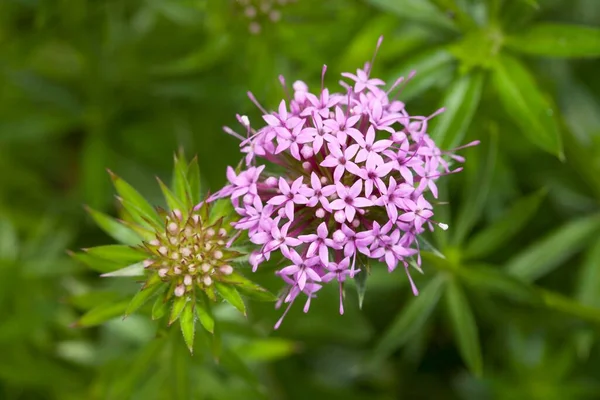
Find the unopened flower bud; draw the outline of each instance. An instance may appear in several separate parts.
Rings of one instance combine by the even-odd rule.
[[[339,222],[337,223],[342,223],[346,220],[346,216],[343,210],[339,210],[335,212],[334,217],[335,221]]]
[[[160,268],[158,272],[159,277],[163,278],[167,276],[169,270],[167,269],[169,268]]]
[[[180,285],[176,287],[174,291],[175,296],[180,297],[184,295],[185,293],[185,286],[181,285]]]
[[[190,275],[186,275],[184,278],[184,285],[189,286],[191,286],[193,282],[193,280],[191,276]]]
[[[218,260],[219,258],[220,260],[223,256],[223,252],[219,250],[217,250],[213,253],[213,257]]]
[[[205,276],[203,279],[203,281],[204,285],[209,286],[212,284],[212,280],[210,276]]]
[[[333,234],[332,239],[333,237],[334,242],[338,243],[339,244],[343,243],[346,239],[346,237],[344,233],[340,230],[336,230]]]
[[[325,210],[322,208],[318,208],[315,212],[315,216],[318,218],[324,218],[325,214]]]
[[[224,265],[219,268],[220,272],[224,274],[225,275],[229,275],[233,273],[233,267],[229,265]]]

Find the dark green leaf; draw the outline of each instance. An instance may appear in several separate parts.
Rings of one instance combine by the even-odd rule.
[[[428,283],[418,296],[411,298],[384,333],[376,345],[372,355],[372,363],[376,364],[380,362],[397,349],[403,346],[412,337],[420,331],[435,308],[441,295],[443,287],[446,281],[446,277],[442,274],[438,274]]]
[[[198,163],[198,160],[195,156],[188,166],[188,173],[187,175],[190,188],[190,195],[193,207],[201,202],[201,180],[200,171]]]
[[[575,253],[579,251],[591,240],[597,237],[600,230],[600,213],[595,215],[583,217],[569,222],[543,238],[538,240],[532,245],[509,260],[506,266],[506,270],[511,274],[526,281],[533,281],[545,275],[553,270]]]
[[[460,352],[463,359],[470,370],[476,376],[481,376],[482,372],[482,359],[478,331],[474,316],[462,289],[460,285],[455,279],[451,279],[448,283],[446,290],[446,298],[448,309],[454,332],[455,338]]]
[[[413,78],[407,82],[402,84],[401,93],[399,97],[401,100],[406,102],[417,97],[429,89],[438,85],[444,85],[450,82],[455,67],[454,58],[451,53],[444,48],[437,48],[422,53],[415,57],[408,60],[398,68],[389,76],[388,81],[392,82],[402,76],[407,79],[412,70],[416,72]]]
[[[119,263],[111,260],[100,258],[95,257],[90,255],[86,253],[77,253],[69,252],[70,256],[94,270],[98,272],[104,273],[108,273],[119,270],[123,268],[123,263]]]
[[[18,237],[16,231],[13,226],[8,220],[4,218],[0,220],[0,260],[13,261],[17,259],[19,252],[19,242]]]
[[[534,194],[521,198],[503,215],[495,222],[474,236],[469,242],[463,254],[464,258],[480,258],[488,255],[508,241],[525,226],[534,215],[547,192],[544,188]]]
[[[264,288],[256,284],[243,276],[235,272],[230,275],[222,278],[223,283],[224,282],[233,284],[238,291],[250,298],[254,300],[261,301],[276,301],[277,297],[268,291]]]
[[[184,203],[179,199],[175,195],[161,180],[157,178],[159,185],[161,189],[166,202],[170,210],[175,210],[177,209],[182,210],[186,209]]]
[[[221,296],[225,300],[236,308],[246,316],[246,312],[245,305],[242,298],[238,292],[235,287],[229,284],[224,284],[219,282],[215,282],[215,287]]]
[[[121,243],[128,245],[137,245],[141,243],[141,238],[133,231],[111,217],[105,214],[87,207],[86,208],[87,210],[101,229],[114,239]]]
[[[557,156],[562,159],[564,157],[559,128],[554,114],[556,113],[547,99],[542,93],[528,70],[516,59],[508,55],[502,55],[494,67],[493,79],[499,98],[509,115],[520,128],[523,135],[534,144],[546,151]]]
[[[483,86],[483,72],[479,71],[474,71],[457,80],[448,90],[441,104],[447,110],[438,117],[433,119],[430,130],[432,138],[441,149],[449,150],[461,144],[470,125],[479,104]]]
[[[600,308],[596,308],[584,305],[570,298],[558,293],[543,289],[538,289],[539,292],[546,306],[550,308],[581,319],[592,322],[596,324],[600,324]]]
[[[453,230],[451,237],[451,242],[456,246],[462,244],[470,231],[479,218],[486,202],[490,187],[495,166],[497,151],[497,135],[495,131],[491,131],[486,143],[483,141],[482,146],[486,146],[481,156],[482,162],[477,178],[467,193],[467,197],[459,211],[456,224]]]
[[[392,12],[402,18],[452,30],[456,29],[454,23],[442,12],[428,0],[367,0],[372,4],[386,11]]]
[[[270,362],[286,357],[294,353],[298,349],[298,345],[294,342],[287,339],[272,337],[274,338],[258,339],[254,339],[239,346],[235,349],[237,353],[243,355],[244,359],[251,361]]]
[[[193,353],[195,330],[195,301],[188,301],[185,306],[183,310],[179,319],[180,324],[183,336],[186,344],[191,353]]]
[[[517,51],[538,56],[561,57],[596,57],[600,56],[600,28],[589,26],[551,23],[539,23],[532,26],[525,31],[514,35],[508,36],[505,43],[510,48]]]
[[[191,192],[191,188],[188,179],[188,165],[182,153],[181,155],[175,157],[175,162],[172,185],[172,190],[179,200],[184,204],[185,208],[182,212],[188,212],[196,204],[193,204],[190,196]]]

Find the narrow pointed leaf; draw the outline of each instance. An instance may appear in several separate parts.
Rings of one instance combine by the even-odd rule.
[[[144,267],[143,263],[139,262],[131,265],[127,267],[111,272],[102,274],[101,277],[133,277],[144,276]]]
[[[114,239],[121,243],[128,245],[136,245],[141,243],[141,238],[134,232],[113,218],[105,214],[87,207],[87,210],[91,216],[101,229]]]
[[[193,353],[195,330],[195,301],[188,301],[185,306],[180,316],[179,321],[184,339],[187,346],[191,353]]]
[[[462,143],[463,140],[478,107],[483,87],[483,80],[484,76],[482,71],[474,71],[456,80],[448,90],[441,104],[445,109],[444,113],[433,119],[430,130],[432,138],[441,149],[449,150]]]
[[[194,206],[200,203],[201,197],[201,179],[197,156],[196,158],[195,156],[188,166],[188,172],[187,176],[189,184],[191,201]]]
[[[506,38],[506,45],[511,49],[524,53],[538,56],[559,57],[596,57],[600,56],[600,29],[597,27],[578,25],[550,23],[539,23],[532,26],[528,29],[518,34],[512,35]]]
[[[251,361],[269,362],[284,358],[296,352],[298,348],[298,344],[287,339],[272,337],[273,338],[259,339],[259,338],[246,342],[235,348],[236,352],[243,355],[244,359]]]
[[[362,309],[364,298],[366,291],[366,284],[368,276],[368,271],[361,267],[361,270],[354,278],[357,290],[359,306],[359,309]]]
[[[138,191],[121,178],[111,172],[111,176],[114,185],[120,197],[125,201],[129,203],[138,210],[139,214],[144,216],[149,217],[157,223],[160,224],[161,222],[156,211]]]
[[[509,115],[520,129],[522,134],[532,143],[544,150],[561,158],[564,158],[560,133],[554,110],[547,98],[543,95],[530,72],[516,59],[506,54],[498,58],[494,68],[493,81],[500,100]]]
[[[222,282],[231,283],[241,293],[254,300],[261,301],[276,301],[277,297],[273,294],[264,288],[256,284],[250,280],[239,274],[234,272],[230,275],[222,278]]]
[[[169,321],[169,325],[173,324],[179,317],[181,314],[186,304],[189,300],[187,296],[182,296],[180,297],[176,297],[172,304],[171,312],[170,314]]]
[[[417,97],[431,88],[451,80],[455,67],[454,56],[445,48],[437,48],[425,52],[409,59],[389,76],[388,81],[393,82],[401,76],[408,78],[408,74],[412,71],[416,72],[415,76],[407,82],[403,84],[400,99],[405,102]]]
[[[231,217],[231,216],[235,214],[232,203],[229,199],[220,199],[213,203],[211,208],[209,217],[208,224],[213,224],[220,219],[227,219]],[[229,227],[225,226],[223,227],[226,229]]]
[[[175,157],[175,164],[173,176],[172,187],[172,191],[177,197],[184,205],[185,209],[180,211],[189,211],[193,206],[190,195],[191,189],[187,176],[188,175],[187,168],[187,163],[185,159],[182,155]]]
[[[472,259],[484,257],[488,255],[511,239],[517,233],[521,230],[534,215],[540,204],[545,197],[547,191],[544,189],[520,199],[503,215],[495,222],[474,236],[469,242],[464,252],[463,257]]]
[[[157,180],[161,189],[166,202],[170,210],[176,210],[174,209],[184,210],[185,206],[183,202],[178,198],[175,195],[161,180],[157,178]]]
[[[446,290],[446,300],[449,314],[458,348],[465,363],[475,376],[481,376],[482,372],[482,359],[478,331],[474,316],[462,289],[460,285],[455,279],[451,279],[448,283]]]
[[[123,263],[119,263],[114,261],[102,258],[94,257],[89,254],[81,252],[76,253],[72,252],[69,252],[69,255],[78,261],[84,264],[90,268],[98,272],[105,273],[109,273],[123,268]]]
[[[236,289],[232,285],[224,284],[219,282],[215,282],[215,286],[221,297],[236,308],[246,316],[246,312],[245,305],[242,298]]]
[[[201,323],[204,328],[210,333],[214,333],[215,322],[210,309],[210,303],[205,300],[204,295],[200,295],[198,299],[196,307],[196,312]]]
[[[597,238],[586,254],[583,264],[580,269],[576,292],[576,297],[581,303],[600,308],[600,238]]]
[[[154,215],[149,214],[144,210],[140,208],[134,203],[121,197],[117,197],[122,206],[125,211],[126,215],[130,216],[132,221],[144,229],[148,231],[158,230],[162,228],[162,223],[156,221],[159,219],[158,214]]]
[[[571,221],[544,237],[509,260],[506,266],[506,271],[515,276],[526,281],[533,281],[543,276],[552,271],[574,254],[579,251],[588,244],[590,240],[597,238],[600,231],[600,214],[596,214]]]
[[[153,305],[152,312],[152,320],[156,320],[160,319],[165,316],[168,310],[168,301],[165,301],[165,300],[164,296],[157,296],[157,297]]]
[[[156,294],[159,289],[163,286],[161,283],[160,279],[154,279],[150,278],[150,280],[144,286],[132,299],[127,308],[125,312],[125,316],[129,315],[136,311],[149,300],[152,296]],[[159,275],[154,275],[157,277]]]
[[[128,299],[123,301],[106,303],[93,308],[83,315],[75,325],[79,327],[87,327],[96,326],[113,319],[122,316],[126,309],[129,303]]]
[[[549,290],[543,289],[538,289],[546,306],[553,309],[572,316],[600,325],[600,309],[582,304],[571,298]]]
[[[420,331],[435,308],[441,295],[444,284],[446,279],[444,275],[438,274],[425,286],[418,296],[411,298],[384,333],[380,340],[376,343],[371,362],[375,364],[379,363],[396,350],[406,344],[408,340]]]
[[[446,29],[452,30],[456,29],[454,22],[434,5],[428,0],[367,0],[373,5],[397,15],[402,18],[406,18],[411,20]]]
[[[141,261],[149,257],[143,251],[124,245],[107,245],[103,246],[99,246],[83,250],[92,256],[124,263],[133,263]]]
[[[476,222],[479,218],[486,202],[490,187],[495,166],[497,151],[497,134],[493,130],[487,139],[487,143],[483,142],[482,145],[486,147],[481,157],[483,161],[475,181],[468,191],[467,196],[459,211],[456,224],[453,230],[451,240],[455,246],[462,244]]]

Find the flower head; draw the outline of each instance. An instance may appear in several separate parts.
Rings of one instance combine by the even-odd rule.
[[[322,85],[320,94],[311,94],[304,82],[295,82],[293,98],[280,103],[278,112],[267,113],[249,93],[251,99],[264,113],[263,120],[267,123],[255,129],[243,123],[247,137],[236,134],[229,128],[224,129],[242,139],[241,148],[246,153],[245,168],[237,174],[228,174],[229,184],[208,200],[229,197],[238,213],[244,217],[235,227],[247,230],[251,241],[260,246],[250,257],[254,269],[276,252],[292,262],[277,273],[288,286],[279,304],[288,303],[289,307],[302,292],[308,297],[305,307],[307,312],[311,300],[324,283],[338,282],[341,294],[343,282],[356,275],[369,259],[384,262],[390,272],[402,264],[409,278],[409,259],[415,257],[420,265],[417,237],[427,229],[433,230],[436,225],[444,229],[446,225],[433,220],[433,206],[427,199],[430,195],[437,197],[436,181],[440,176],[461,170],[451,170],[446,156],[460,162],[464,160],[439,149],[427,133],[427,121],[441,110],[428,117],[409,115],[403,102],[390,97],[391,92],[404,80],[400,79],[387,91],[383,90],[384,81],[370,76],[371,69],[369,63],[355,74],[341,74],[351,80],[350,84],[341,82],[346,92],[332,93]],[[278,171],[264,170],[265,162],[282,168]],[[250,174],[252,179],[238,179],[242,174]],[[252,215],[256,222],[249,224],[245,219]],[[237,193],[245,193],[242,200]],[[413,283],[414,294],[419,293]],[[269,206],[268,213],[261,212]],[[237,119],[247,121],[247,117]]]

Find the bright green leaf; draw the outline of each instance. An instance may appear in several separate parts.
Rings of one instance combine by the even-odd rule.
[[[371,360],[373,364],[377,364],[397,349],[403,346],[412,337],[420,331],[435,308],[441,295],[443,286],[446,281],[446,277],[442,274],[438,274],[425,286],[418,296],[411,298],[384,333],[376,345]]]
[[[194,340],[195,332],[195,301],[188,301],[185,306],[183,310],[179,319],[180,324],[183,336],[186,344],[191,353],[193,353]]]
[[[106,245],[85,249],[83,250],[92,256],[126,264],[135,263],[148,258],[148,255],[141,250],[124,245]]]
[[[384,10],[395,14],[400,17],[430,25],[441,27],[447,29],[455,30],[456,28],[452,20],[428,0],[368,0],[368,2]]]
[[[102,274],[101,277],[135,277],[144,276],[144,272],[145,270],[143,262],[139,262],[118,270],[111,272]]]
[[[184,204],[185,208],[182,212],[188,212],[196,204],[193,204],[190,196],[191,192],[191,188],[188,179],[188,165],[182,153],[178,156],[175,156],[175,163],[172,184],[172,190],[179,200]]]
[[[548,191],[544,189],[520,199],[503,215],[485,229],[481,231],[472,238],[464,251],[463,256],[471,259],[484,257],[488,255],[512,238],[517,233],[521,230],[534,215],[540,204]]]
[[[270,362],[284,358],[294,353],[298,349],[298,345],[294,342],[287,339],[273,337],[275,338],[258,339],[254,339],[236,347],[235,351],[249,361]]]
[[[505,269],[511,274],[526,281],[533,281],[545,275],[553,270],[575,253],[581,250],[591,240],[598,237],[600,230],[600,213],[595,215],[583,217],[569,222],[538,241],[513,257],[508,262]]]
[[[101,229],[114,239],[121,243],[128,245],[137,245],[141,243],[141,238],[134,232],[113,218],[105,214],[88,207],[86,207],[87,210]]]
[[[264,288],[256,284],[250,280],[239,274],[234,272],[230,275],[222,278],[222,282],[230,283],[235,286],[236,289],[243,294],[254,300],[261,301],[276,301],[277,297],[268,291]]]
[[[525,31],[518,34],[512,35],[506,38],[506,45],[512,49],[524,53],[538,56],[559,57],[596,57],[600,56],[600,29],[597,27],[578,25],[549,23],[539,23],[532,26]]]
[[[547,98],[543,95],[531,74],[518,60],[508,55],[502,55],[494,66],[493,80],[500,100],[509,115],[520,128],[523,135],[530,141],[544,150],[561,158],[564,158],[560,133],[554,110]]]
[[[543,289],[538,289],[539,292],[546,306],[550,308],[581,319],[592,322],[596,324],[600,324],[600,308],[591,307],[582,304],[577,301],[558,293]]]
[[[438,117],[433,119],[430,130],[432,138],[441,149],[451,149],[461,144],[470,125],[479,104],[483,86],[483,78],[484,76],[482,71],[474,71],[457,80],[448,90],[441,104],[447,110]]]
[[[159,278],[152,281],[148,281],[149,284],[144,285],[144,286],[132,299],[127,308],[125,312],[125,317],[131,314],[137,310],[151,298],[159,289],[163,287]]]
[[[186,304],[190,299],[189,300],[187,296],[183,296],[179,297],[176,297],[174,301],[173,302],[171,311],[169,319],[169,325],[173,324],[179,317],[181,314]]]
[[[152,319],[155,320],[161,319],[164,315],[166,315],[168,308],[168,303],[163,296],[158,296],[155,301],[152,308]]]
[[[156,211],[140,193],[120,177],[109,171],[115,187],[119,195],[123,200],[125,202],[131,205],[134,212],[132,216],[137,215],[148,219],[160,225],[162,223]]]
[[[596,239],[595,243],[590,248],[586,254],[582,267],[580,268],[576,292],[576,297],[581,303],[600,308],[600,239]]]
[[[188,166],[187,177],[189,183],[190,191],[190,196],[193,206],[197,205],[201,200],[201,178],[199,166],[197,157],[194,157]]]
[[[479,218],[486,202],[490,187],[495,166],[497,151],[497,134],[493,130],[488,137],[487,142],[483,141],[481,145],[485,147],[483,154],[481,155],[482,161],[475,181],[468,191],[467,196],[458,213],[456,224],[452,229],[451,238],[453,244],[458,245],[462,244],[470,231]]]
[[[98,272],[104,273],[108,273],[112,272],[117,271],[123,268],[123,264],[110,260],[102,258],[94,257],[89,254],[85,253],[77,253],[69,252],[69,255],[78,261],[84,264],[90,268]]]
[[[455,338],[460,352],[463,359],[470,370],[476,376],[481,376],[482,372],[482,358],[477,326],[475,320],[474,316],[463,291],[460,285],[455,279],[451,279],[448,283],[446,290],[446,298],[448,309],[454,332]]]
[[[99,325],[107,321],[123,315],[130,301],[126,300],[124,301],[106,303],[95,307],[83,315],[75,325],[79,327],[90,327]]]
[[[215,322],[210,309],[210,303],[206,301],[205,296],[201,294],[198,299],[196,306],[196,312],[201,323],[204,328],[210,333],[214,333]]]
[[[220,295],[228,302],[236,308],[246,316],[246,312],[245,305],[242,298],[236,289],[232,285],[220,283],[221,282],[215,282],[215,286]]]
[[[166,202],[170,210],[176,210],[174,209],[184,210],[185,206],[183,202],[179,199],[175,195],[161,180],[157,178],[159,185],[161,189]]]

